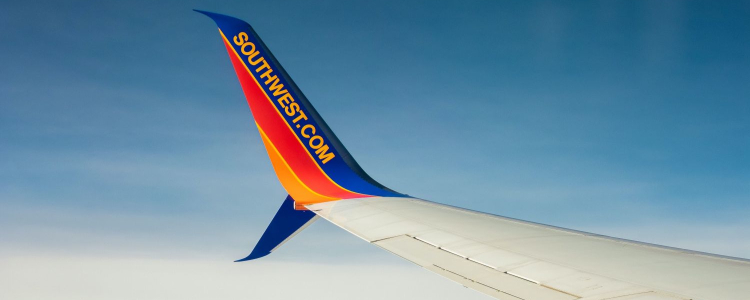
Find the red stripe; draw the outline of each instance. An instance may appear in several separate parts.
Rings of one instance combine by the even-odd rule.
[[[265,93],[248,72],[243,62],[239,60],[238,56],[232,47],[225,39],[225,44],[251,110],[256,121],[297,176],[310,188],[320,194],[341,199],[365,197],[369,196],[347,191],[333,183],[323,172],[309,154],[283,118],[279,114],[276,108],[268,99]]]

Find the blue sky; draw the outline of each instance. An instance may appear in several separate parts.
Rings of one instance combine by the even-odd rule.
[[[371,299],[411,296],[439,299],[482,297],[374,248],[321,221],[260,263],[230,264],[248,253],[286,194],[276,179],[213,22],[190,10],[196,8],[237,16],[253,26],[363,168],[376,180],[398,191],[434,201],[512,217],[615,236],[735,256],[750,257],[750,36],[750,5],[739,1],[525,1],[387,2],[129,1],[125,2],[3,1],[0,5],[0,267],[0,279],[13,287],[0,292],[0,298],[33,299],[64,295],[69,298],[174,298],[297,297],[324,284],[338,292],[317,292],[312,297],[345,299],[360,292],[362,278],[389,288],[366,287]],[[297,273],[307,277],[297,290],[281,297],[277,293]]]

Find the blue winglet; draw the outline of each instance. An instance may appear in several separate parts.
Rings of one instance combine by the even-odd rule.
[[[252,260],[263,257],[269,254],[300,231],[317,219],[314,212],[307,210],[295,210],[295,201],[291,196],[287,196],[266,230],[248,257],[234,261],[237,262]]]

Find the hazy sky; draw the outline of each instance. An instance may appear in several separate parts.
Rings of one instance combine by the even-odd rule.
[[[398,299],[482,299],[486,298],[374,247],[321,220],[272,255],[255,262],[231,263],[248,254],[286,195],[276,178],[213,21],[190,10],[196,8],[241,17],[253,26],[363,168],[376,180],[398,191],[434,201],[554,225],[673,246],[750,258],[750,6],[745,1],[397,1],[389,2],[321,1],[5,1],[0,2],[0,284],[0,299]]]

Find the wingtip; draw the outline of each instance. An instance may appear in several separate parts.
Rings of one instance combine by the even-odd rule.
[[[193,11],[201,14],[208,17],[214,21],[215,23],[217,20],[217,18],[218,14],[211,12],[197,9],[193,9]]]
[[[197,9],[193,9],[193,11],[204,15],[210,18],[220,26],[218,27],[226,27],[230,28],[233,26],[250,26],[244,21],[230,16],[212,12]]]
[[[193,11],[204,15],[214,20],[215,20],[217,16],[222,16],[219,14],[215,13],[198,9],[193,9]]]
[[[246,257],[241,259],[236,260],[233,262],[241,262],[253,260],[261,258],[266,256],[270,254],[272,252],[267,252],[269,253],[252,253]]]

